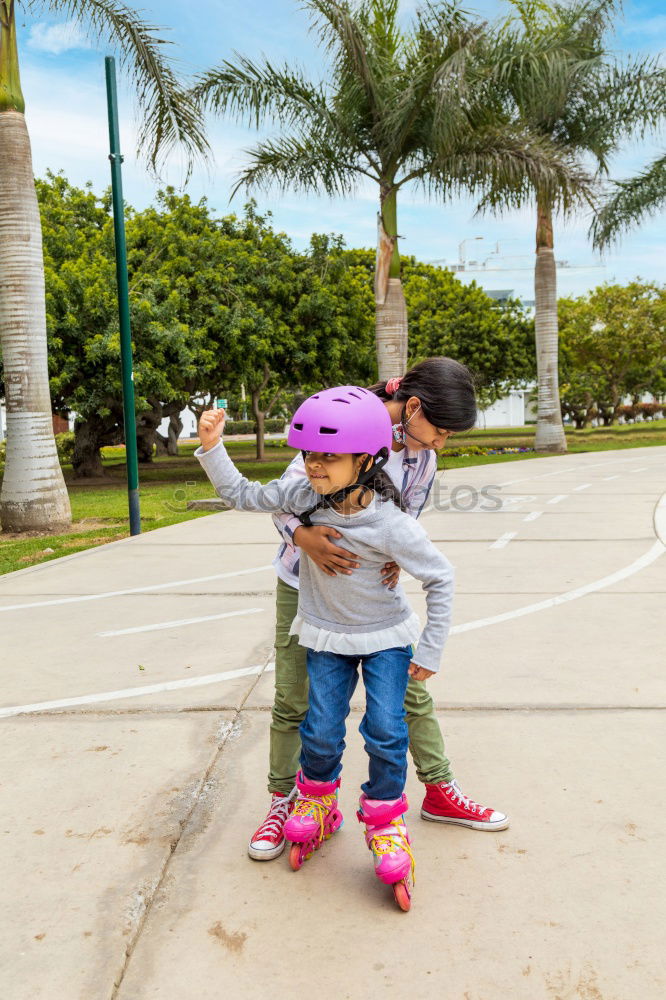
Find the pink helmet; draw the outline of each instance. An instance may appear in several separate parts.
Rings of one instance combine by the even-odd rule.
[[[293,416],[288,437],[288,445],[306,451],[346,453],[366,453],[374,457],[383,449],[391,450],[392,440],[392,425],[389,413],[383,402],[373,393],[364,388],[353,386],[342,386],[321,391],[311,396],[300,405]]]

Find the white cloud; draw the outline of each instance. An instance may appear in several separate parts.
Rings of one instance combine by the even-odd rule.
[[[85,49],[91,47],[89,42],[80,26],[74,21],[50,25],[43,23],[37,23],[31,29],[27,45],[34,50],[56,55],[74,49]]]

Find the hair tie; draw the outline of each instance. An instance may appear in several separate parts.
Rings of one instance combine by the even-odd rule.
[[[394,395],[398,388],[402,380],[402,377],[393,377],[387,381],[386,385],[385,390],[389,395]]]

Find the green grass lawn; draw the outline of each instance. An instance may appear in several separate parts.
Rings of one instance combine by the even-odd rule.
[[[128,536],[127,495],[123,447],[103,449],[104,480],[83,481],[74,478],[71,466],[63,466],[70,497],[73,523],[69,533],[31,537],[0,534],[0,575]],[[142,531],[146,531],[198,517],[208,516],[206,512],[186,510],[189,501],[215,495],[211,485],[193,454],[199,442],[187,441],[180,445],[178,458],[160,457],[139,469]],[[666,444],[666,419],[647,423],[567,432],[569,453],[588,452]],[[229,452],[245,476],[263,482],[279,477],[293,455],[292,449],[267,441],[265,462],[256,462],[254,441],[235,441],[231,438],[225,441]],[[531,447],[534,427],[518,427],[476,431],[454,436],[450,446],[459,451],[467,446],[494,447]],[[527,458],[553,459],[553,455],[536,455],[532,452],[489,455],[451,455],[445,450],[439,457],[439,468],[455,468],[520,461]]]

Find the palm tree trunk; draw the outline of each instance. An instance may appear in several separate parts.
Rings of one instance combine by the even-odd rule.
[[[403,375],[406,369],[408,336],[408,322],[406,306],[400,274],[400,260],[397,242],[397,212],[396,191],[388,184],[381,187],[381,209],[378,215],[378,239],[375,281],[376,329],[376,343],[378,374],[380,380]]]
[[[566,453],[567,447],[563,425],[559,395],[558,362],[558,333],[556,267],[553,245],[552,211],[550,205],[538,198],[537,205],[537,220],[535,282],[535,323],[538,389],[537,424],[535,439],[535,450],[558,453]]]
[[[3,355],[7,418],[7,445],[5,471],[0,496],[0,520],[4,531],[38,530],[56,533],[71,524],[71,510],[54,439],[48,375],[44,277],[40,218],[34,184],[30,144],[24,116],[18,69],[13,0],[0,0],[0,341]]]

